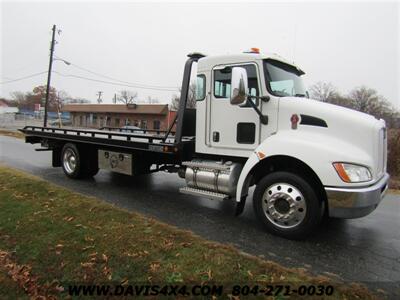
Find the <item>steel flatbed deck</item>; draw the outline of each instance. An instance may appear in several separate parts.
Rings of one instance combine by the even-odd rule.
[[[174,137],[168,137],[164,135],[147,133],[119,132],[107,129],[99,130],[94,129],[90,130],[86,129],[59,128],[32,126],[26,126],[21,130],[26,136],[26,142],[31,144],[47,142],[47,146],[51,149],[51,145],[60,141],[69,142],[92,144],[102,147],[124,149],[131,151],[142,151],[178,155],[194,147],[194,137],[183,137],[179,144],[174,142]]]

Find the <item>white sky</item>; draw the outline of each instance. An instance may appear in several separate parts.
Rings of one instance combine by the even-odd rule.
[[[396,106],[400,108],[400,37],[399,22],[400,6],[398,2],[348,2],[242,3],[164,3],[110,2],[17,2],[1,1],[1,40],[0,83],[47,70],[52,25],[56,24],[62,32],[57,38],[55,54],[81,67],[125,81],[160,86],[180,86],[186,54],[195,51],[200,51],[210,55],[241,52],[252,47],[257,47],[266,52],[275,52],[296,63],[306,72],[305,80],[307,85],[320,81],[330,82],[345,93],[354,87],[364,85],[374,88]],[[103,91],[104,102],[110,102],[115,92],[124,89],[136,90],[141,98],[152,96],[165,103],[170,101],[173,92],[137,89],[82,80],[53,74],[52,85],[59,90],[64,90],[74,97],[83,97],[95,102],[97,91]],[[46,84],[46,73],[33,78],[6,84],[0,84],[0,97],[9,97],[9,93],[15,91],[31,91],[34,86]],[[54,71],[102,80],[108,80],[64,64],[60,61],[54,61]]]

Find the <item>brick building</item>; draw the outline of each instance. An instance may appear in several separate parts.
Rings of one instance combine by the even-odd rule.
[[[175,117],[175,111],[170,111],[167,104],[131,104],[127,105],[123,104],[68,104],[63,107],[63,112],[69,112],[71,116],[72,126],[77,127],[95,128],[108,127],[120,127],[128,125],[135,126],[145,129],[163,130],[167,130]]]

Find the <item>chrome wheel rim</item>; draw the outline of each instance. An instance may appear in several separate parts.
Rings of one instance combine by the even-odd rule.
[[[278,227],[286,229],[298,226],[305,218],[307,208],[305,199],[301,192],[295,187],[286,183],[277,183],[265,189],[262,199],[262,207],[265,215],[272,224]]]
[[[64,150],[63,161],[64,169],[68,172],[66,173],[71,174],[75,171],[76,167],[76,156],[73,150],[69,149]]]

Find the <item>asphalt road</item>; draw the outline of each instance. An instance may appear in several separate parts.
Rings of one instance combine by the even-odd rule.
[[[239,217],[234,217],[234,206],[232,202],[219,202],[192,196],[180,194],[177,189],[184,185],[184,181],[174,174],[159,173],[134,178],[102,171],[91,180],[72,180],[65,177],[61,168],[51,168],[51,152],[34,152],[38,145],[25,144],[23,140],[0,136],[0,163],[23,170],[57,184],[88,195],[94,196],[120,207],[147,215],[177,227],[190,230],[207,239],[232,244],[243,251],[270,260],[275,261],[285,266],[306,268],[310,273],[334,276],[334,274],[347,281],[361,282],[373,289],[382,289],[389,292],[390,298],[400,297],[400,195],[387,195],[376,211],[364,218],[351,220],[332,220],[321,226],[317,233],[305,241],[291,241],[267,234],[255,219],[249,197],[243,214]]]

